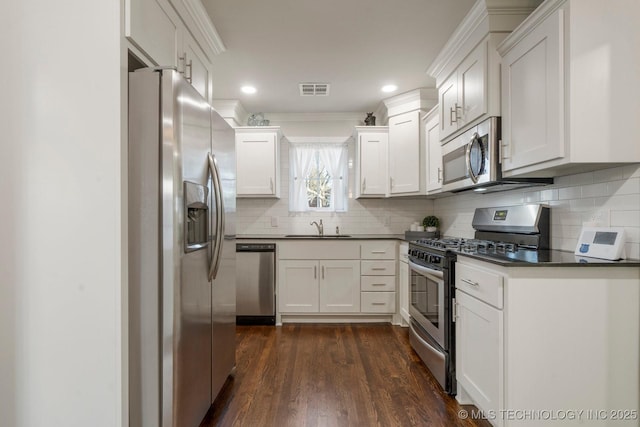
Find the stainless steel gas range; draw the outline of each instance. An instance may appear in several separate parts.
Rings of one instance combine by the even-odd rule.
[[[476,208],[472,224],[475,231],[475,238],[446,237],[438,239],[420,239],[409,242],[410,292],[410,342],[414,349],[446,392],[452,395],[456,395],[455,358],[455,315],[453,311],[455,295],[455,263],[457,254],[471,254],[478,258],[498,259],[502,262],[536,262],[539,252],[549,248],[550,236],[550,217],[549,208],[543,205],[528,205],[493,208]]]

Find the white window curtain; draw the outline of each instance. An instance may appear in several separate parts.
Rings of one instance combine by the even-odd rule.
[[[348,169],[347,165],[348,151],[346,144],[324,143],[291,143],[289,152],[290,156],[290,212],[301,212],[310,211],[307,194],[306,179],[312,168],[316,154],[319,154],[321,162],[325,165],[332,180],[331,205],[333,211],[346,211],[348,194]]]
[[[347,205],[347,179],[348,175],[347,164],[347,160],[348,152],[346,144],[322,144],[318,146],[320,158],[325,165],[333,181],[332,202],[333,210],[339,212],[346,211]]]

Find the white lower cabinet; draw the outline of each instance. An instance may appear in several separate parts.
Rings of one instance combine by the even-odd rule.
[[[396,314],[396,258],[397,244],[395,241],[383,240],[377,241],[362,242],[360,251],[361,257],[361,311],[364,313],[377,313]]]
[[[279,311],[283,313],[299,313],[330,312],[351,313],[360,311],[360,268],[359,261],[351,260],[325,260],[321,261],[309,260],[282,260],[279,264]]]
[[[458,385],[463,387],[468,396],[472,398],[478,407],[487,413],[496,413],[502,406],[503,395],[502,374],[503,368],[502,364],[503,336],[502,328],[503,320],[503,312],[459,290],[456,294],[457,311],[456,326],[457,347],[456,352],[456,373]]]
[[[640,388],[637,381],[640,376],[640,271],[640,267],[602,266],[504,267],[459,254],[455,265],[456,279],[456,356],[457,400],[463,404],[475,404],[493,425],[505,427],[551,425],[611,425],[611,418],[594,418],[598,413],[622,417],[614,425],[637,426],[640,409]],[[572,418],[558,419],[568,413]],[[532,419],[531,416],[554,417]]]
[[[309,240],[311,241],[285,241],[278,244],[278,266],[277,289],[278,313],[282,321],[327,321],[346,321],[350,319],[374,321],[394,321],[396,312],[396,240],[344,241]]]
[[[300,260],[281,260],[279,263],[279,289],[278,296],[279,312],[292,313],[319,312],[319,300],[318,261]]]
[[[319,263],[320,279],[320,312],[356,313],[360,312],[360,266],[358,261],[352,260],[327,260]]]

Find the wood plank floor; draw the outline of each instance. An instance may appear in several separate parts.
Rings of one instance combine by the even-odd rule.
[[[458,412],[463,408],[452,398],[444,393],[410,347],[407,329],[389,325],[310,325],[286,324],[282,327],[264,326],[237,326],[237,367],[235,376],[229,380],[200,427],[229,426],[311,426],[468,426],[487,425],[458,417]]]

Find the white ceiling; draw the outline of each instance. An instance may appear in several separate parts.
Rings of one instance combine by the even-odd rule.
[[[227,50],[214,58],[214,78],[213,93],[215,99],[239,99],[248,112],[287,113],[363,112],[374,111],[382,99],[420,87],[434,87],[434,81],[425,71],[473,4],[473,0],[299,0],[202,0]],[[301,81],[330,83],[330,95],[326,97],[300,97],[298,85]],[[398,90],[391,94],[382,93],[380,87],[390,83],[397,84]],[[248,84],[255,86],[258,93],[251,95],[242,94],[240,87]]]

